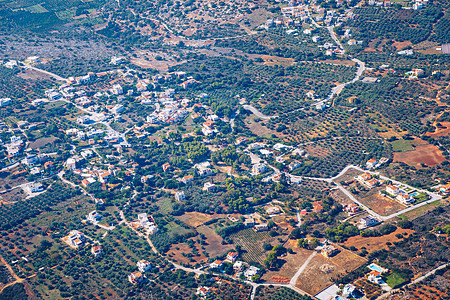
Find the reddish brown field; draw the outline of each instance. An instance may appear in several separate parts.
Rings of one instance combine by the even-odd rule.
[[[359,250],[364,246],[369,253],[375,251],[383,249],[388,250],[388,246],[385,244],[388,242],[392,243],[400,240],[394,235],[406,233],[405,238],[415,231],[414,230],[397,228],[396,231],[388,235],[377,237],[367,237],[355,236],[350,238],[345,242],[343,244],[344,246],[349,247],[354,246]]]
[[[441,163],[446,160],[445,159],[438,147],[428,144],[426,145],[422,145],[416,146],[415,150],[411,151],[404,152],[398,153],[394,153],[394,162],[403,162],[412,165],[424,163],[428,166],[434,166]]]
[[[443,126],[446,128],[438,129],[434,132],[427,132],[426,134],[427,136],[436,137],[446,136],[450,134],[450,122],[440,122],[442,126]]]
[[[393,45],[398,50],[400,50],[408,46],[412,45],[413,44],[409,41],[405,41],[403,42],[394,42]]]

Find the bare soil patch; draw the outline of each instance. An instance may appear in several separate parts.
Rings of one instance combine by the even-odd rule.
[[[394,153],[394,162],[403,162],[412,165],[424,163],[428,166],[434,166],[440,163],[446,160],[445,159],[438,147],[428,144],[426,145],[422,145],[416,146],[416,148],[412,151],[403,152],[399,153]]]
[[[309,146],[305,147],[305,151],[312,156],[320,158],[323,158],[328,156],[332,154],[332,150],[324,148],[323,148],[319,146],[307,145]]]
[[[398,234],[402,234],[406,233],[405,238],[414,232],[414,230],[397,228],[396,231],[388,235],[377,237],[364,237],[358,236],[350,237],[347,241],[343,243],[344,246],[349,247],[354,246],[359,250],[364,246],[369,253],[375,251],[383,249],[387,250],[389,249],[386,243],[392,243],[400,240],[395,236]]]
[[[273,66],[273,65],[292,66],[294,63],[294,59],[290,58],[286,58],[275,56],[266,55],[262,55],[261,57],[264,61],[264,64],[267,65]]]
[[[285,262],[279,270],[269,270],[263,275],[262,279],[267,282],[280,283],[284,283],[282,278],[288,278],[287,284],[290,280],[304,263],[311,254],[313,252],[296,246],[297,240],[289,240],[284,246],[293,250],[292,254],[288,253],[286,256],[278,258]]]
[[[55,140],[57,139],[54,137],[43,137],[45,138],[41,138],[31,143],[30,144],[30,148],[36,149],[44,147],[45,145],[53,143],[54,139]]]
[[[341,65],[352,66],[356,65],[356,63],[350,60],[335,60],[327,59],[329,60],[324,60],[323,62],[337,65]]]
[[[389,215],[393,213],[395,213],[401,210],[406,208],[406,206],[395,200],[392,200],[388,198],[382,196],[377,193],[359,199],[362,203],[369,207],[376,212],[382,215]]]
[[[205,235],[206,239],[205,251],[208,252],[211,257],[214,257],[222,254],[232,249],[234,249],[234,245],[228,244],[223,245],[222,243],[223,239],[217,234],[216,234],[214,230],[209,227],[203,225],[197,228],[197,232],[201,233],[201,234]]]
[[[221,214],[221,215],[217,214],[211,215],[198,212],[187,212],[181,216],[177,216],[176,218],[189,226],[193,227],[197,227],[201,225],[210,220],[220,218],[226,218],[226,215]]]
[[[436,137],[448,136],[450,133],[450,122],[440,122],[440,124],[444,127],[442,128],[436,128],[438,129],[434,132],[427,132],[426,134],[427,136]]]
[[[393,45],[398,50],[400,50],[408,46],[410,46],[413,44],[409,41],[405,41],[403,42],[394,42]]]

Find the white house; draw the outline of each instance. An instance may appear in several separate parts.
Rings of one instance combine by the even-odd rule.
[[[244,273],[244,275],[247,279],[251,280],[253,276],[255,276],[260,270],[260,269],[254,266],[250,266]]]
[[[84,245],[85,237],[82,233],[76,230],[72,230],[67,237],[67,244],[68,244],[73,247],[77,248]]]
[[[369,216],[364,217],[359,220],[359,224],[363,227],[370,227],[378,224],[380,222],[373,217],[369,215]]]
[[[397,186],[391,185],[387,185],[386,188],[386,192],[391,195],[396,196],[397,196],[400,190]]]
[[[137,262],[137,266],[140,272],[145,272],[150,270],[151,268],[151,263],[145,260],[141,260]]]
[[[93,246],[91,249],[91,253],[96,257],[102,253],[103,253],[103,249],[101,245],[95,245],[97,246]]]
[[[27,186],[27,187],[30,193],[35,193],[42,192],[44,189],[42,184],[40,183],[32,183]]]
[[[0,107],[3,106],[9,105],[11,102],[11,98],[0,98]]]
[[[261,164],[256,164],[252,166],[252,173],[257,175],[260,174],[264,173],[267,169],[267,168],[266,164],[260,163]]]
[[[184,191],[179,191],[175,193],[175,198],[177,201],[181,201],[180,202],[185,200],[185,195]]]
[[[215,184],[210,182],[206,182],[204,185],[202,190],[204,191],[211,192],[215,190]]]
[[[91,221],[92,222],[97,222],[101,220],[102,218],[102,217],[98,212],[94,210],[95,211],[90,212],[88,216],[87,215],[87,220]]]

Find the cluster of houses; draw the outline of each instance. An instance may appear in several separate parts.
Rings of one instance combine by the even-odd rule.
[[[146,213],[140,213],[139,215],[138,213],[138,218],[136,221],[130,222],[133,227],[137,229],[142,228],[148,236],[155,233],[159,230],[158,226],[152,216],[151,216]]]
[[[237,261],[238,256],[238,252],[229,252],[226,257],[225,261],[220,260],[216,260],[213,262],[209,264],[209,268],[214,269],[221,269],[223,265],[224,262],[227,262],[233,264],[233,269],[235,272],[235,277],[239,277],[242,275],[249,280],[253,280],[251,279],[260,272],[260,268],[258,268],[254,266],[250,266],[242,261]]]
[[[386,186],[385,192],[384,196],[386,196],[392,199],[395,199],[404,204],[411,204],[416,201],[415,200],[413,196],[414,192],[407,193],[404,189],[402,189],[399,187],[391,184]]]
[[[374,188],[380,185],[384,181],[380,181],[372,176],[373,175],[367,172],[355,177],[356,180],[364,186],[370,189]]]

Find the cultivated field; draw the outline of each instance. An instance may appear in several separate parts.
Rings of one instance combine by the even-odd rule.
[[[206,214],[198,212],[186,212],[186,213],[176,218],[183,222],[189,226],[193,227],[197,227],[201,225],[210,220],[220,218],[226,218],[226,215],[221,215],[213,214],[215,215]]]
[[[236,245],[241,245],[243,252],[242,257],[245,261],[249,262],[253,261],[262,264],[266,256],[263,246],[264,243],[269,243],[275,239],[269,236],[268,232],[256,232],[252,229],[248,228],[240,231],[234,234],[230,235],[230,237]]]
[[[424,162],[428,166],[434,166],[444,161],[445,159],[440,150],[436,146],[427,144],[429,145],[421,145],[417,146],[413,151],[409,151],[400,153],[394,153],[394,157],[393,162],[402,162],[406,163],[410,165],[416,165]]]

